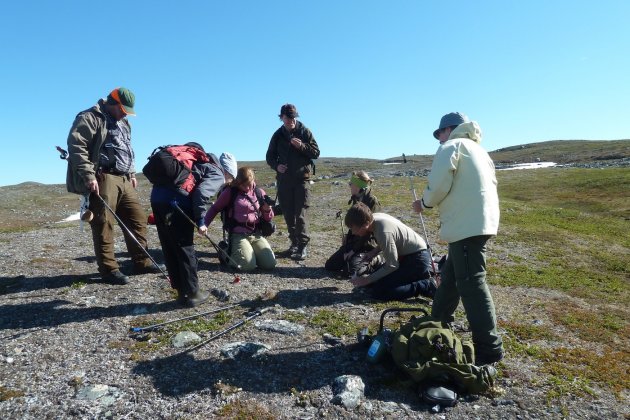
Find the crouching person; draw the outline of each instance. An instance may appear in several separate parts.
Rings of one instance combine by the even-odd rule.
[[[371,251],[376,247],[376,243],[371,235],[360,237],[354,235],[349,230],[344,237],[342,245],[336,252],[329,257],[325,264],[325,269],[330,271],[339,272],[345,277],[349,277],[356,272],[363,273],[368,272],[379,263],[376,259],[369,261],[365,259],[365,253]],[[365,171],[356,171],[352,173],[349,184],[351,195],[348,205],[353,205],[359,202],[364,203],[373,213],[379,206],[378,199],[371,193],[371,185],[373,181]]]
[[[270,205],[262,198],[266,196],[265,191],[256,186],[254,172],[251,167],[242,167],[238,169],[236,178],[222,192],[206,214],[204,228],[212,222],[218,213],[223,213],[224,228],[228,233],[229,252],[231,259],[229,263],[233,265],[238,264],[243,271],[250,271],[259,268],[269,270],[276,266],[276,258],[270,245],[261,232],[260,225],[262,220],[269,222],[273,219],[274,214]],[[200,228],[200,233],[206,232]]]
[[[431,297],[435,294],[436,285],[431,276],[431,258],[425,242],[416,232],[397,219],[384,213],[372,213],[364,203],[357,203],[348,210],[344,221],[347,227],[351,229],[353,235],[362,236],[373,235],[378,247],[368,253],[367,258],[373,258],[380,252],[384,261],[383,265],[376,271],[366,276],[353,275],[350,280],[354,286],[368,288],[372,298],[380,300],[403,300],[421,295]]]

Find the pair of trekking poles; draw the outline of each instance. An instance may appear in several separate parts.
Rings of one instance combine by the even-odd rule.
[[[201,313],[155,324],[143,327],[131,327],[129,331],[133,334],[142,333],[153,331],[167,325],[183,321],[202,317],[204,316],[221,312],[240,306],[239,304],[234,304],[223,307],[214,309]],[[209,337],[189,348],[184,351],[186,352],[191,352],[243,325],[255,318],[260,316],[271,309],[270,307],[259,309],[257,309],[252,312],[245,318],[213,334]]]

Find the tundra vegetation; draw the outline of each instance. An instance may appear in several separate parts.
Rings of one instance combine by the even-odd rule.
[[[539,143],[503,149],[492,154],[496,164],[551,161],[567,166],[532,170],[497,171],[502,214],[499,235],[489,244],[488,280],[494,295],[500,329],[508,356],[498,364],[501,386],[491,397],[510,395],[510,387],[534,387],[544,390],[544,405],[557,408],[561,417],[580,416],[574,405],[588,402],[607,392],[613,395],[611,412],[621,417],[629,415],[627,408],[630,358],[630,168],[630,140],[603,142],[564,141]],[[393,165],[383,165],[383,161],[364,159],[319,158],[316,179],[312,186],[311,228],[313,237],[309,258],[301,269],[319,280],[302,278],[298,287],[283,269],[297,263],[282,259],[273,281],[319,293],[336,289],[342,280],[317,269],[338,246],[344,228],[337,212],[345,212],[349,195],[347,181],[352,170],[365,169],[375,180],[373,188],[384,210],[423,233],[419,218],[411,211],[412,187],[420,194],[426,184],[425,171],[430,167],[431,156],[406,155],[406,164],[398,157],[387,160]],[[77,232],[77,222],[54,223],[79,210],[78,197],[65,192],[64,186],[28,183],[0,188],[0,249],[35,245],[15,240],[25,233],[50,236],[59,231]],[[256,275],[258,289],[247,297],[253,306],[263,303],[279,307],[282,319],[306,327],[304,341],[315,340],[325,333],[342,338],[344,344],[354,344],[356,332],[364,326],[376,333],[380,312],[389,307],[428,307],[428,302],[417,300],[402,303],[361,301],[361,305],[339,305],[283,308],[282,287],[265,287],[265,272]],[[229,310],[208,318],[172,324],[151,333],[151,340],[137,341],[124,337],[108,341],[107,348],[120,351],[134,364],[170,354],[170,339],[181,330],[208,336],[242,319],[242,315]],[[46,290],[24,287],[24,276],[3,257],[0,273],[0,310],[5,317],[15,295],[25,293],[25,302]],[[278,409],[265,404],[264,398],[230,398],[213,413],[224,418],[277,418]],[[64,245],[42,245],[42,252],[29,260],[35,268],[57,272],[73,267],[67,256],[59,254]],[[9,386],[5,379],[12,368],[5,363],[0,366],[0,413],[18,413],[7,404],[18,404],[28,391],[25,387]],[[75,273],[57,295],[79,293],[84,289],[101,286],[86,273]],[[439,223],[437,212],[427,212],[425,222],[434,254],[443,255],[447,248],[438,238]],[[298,407],[321,404],[312,390],[290,385],[286,391]],[[273,174],[262,162],[239,162],[254,166],[258,183],[274,197]],[[214,250],[204,237],[195,240],[204,267],[217,270]],[[134,326],[145,326],[169,320],[174,313],[148,313],[134,317]],[[278,233],[270,238],[273,248],[281,251],[288,246],[283,219],[277,216]],[[240,390],[219,380],[211,391],[216,395],[237,395]],[[379,384],[394,390],[405,386],[405,380],[385,375]],[[140,176],[139,194],[148,214],[150,185]],[[391,328],[407,320],[410,314],[402,312],[386,320]],[[218,222],[209,229],[212,237],[222,236]],[[2,351],[6,357],[10,343],[3,333]],[[458,309],[457,320],[465,330],[465,314]],[[176,295],[166,289],[163,298],[171,301]],[[12,323],[11,332],[15,338],[21,332]],[[84,245],[83,256],[92,254],[91,248]],[[157,238],[153,236],[151,246],[158,248]],[[341,290],[352,295],[350,286]]]

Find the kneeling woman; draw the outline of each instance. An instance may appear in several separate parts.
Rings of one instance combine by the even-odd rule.
[[[218,213],[224,212],[224,228],[229,232],[229,238],[231,263],[239,264],[244,271],[250,271],[258,267],[264,269],[273,269],[276,264],[275,256],[268,241],[261,234],[259,225],[262,220],[271,221],[274,215],[271,207],[264,200],[258,201],[256,191],[258,189],[258,196],[265,197],[265,192],[256,186],[254,173],[252,167],[242,167],[238,169],[236,178],[225,188],[205,215],[205,226],[209,225]]]

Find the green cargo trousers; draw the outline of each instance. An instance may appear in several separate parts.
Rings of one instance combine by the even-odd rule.
[[[128,175],[101,174],[99,178],[99,187],[100,195],[133,234],[145,250],[147,246],[146,216],[140,204],[136,190],[132,186]],[[90,210],[94,213],[94,218],[90,223],[91,227],[95,254],[99,271],[102,275],[106,275],[112,271],[120,269],[114,251],[114,227],[116,219],[96,195],[90,194]],[[123,227],[122,229],[127,248],[133,262],[134,268],[149,267],[152,263],[143,250],[128,234]]]
[[[491,356],[503,353],[501,337],[497,333],[495,309],[492,297],[486,282],[486,262],[485,258],[486,244],[491,236],[476,236],[449,243],[447,259],[441,271],[441,283],[435,294],[432,307],[432,316],[444,322],[451,322],[455,319],[453,315],[461,298],[472,334],[472,338],[476,355]]]

